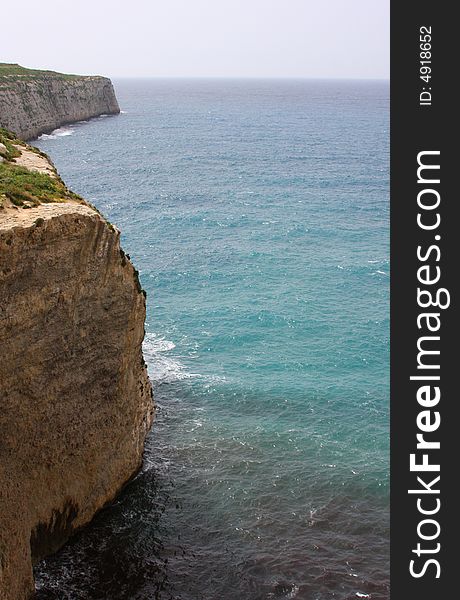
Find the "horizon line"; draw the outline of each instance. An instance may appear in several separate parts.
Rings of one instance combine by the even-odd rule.
[[[105,76],[115,79],[146,79],[150,80],[154,79],[161,80],[189,80],[193,79],[202,80],[283,80],[308,81],[306,80],[315,81],[373,81],[390,82],[390,76],[386,77],[353,77],[315,76],[284,76],[280,75],[266,76],[240,76],[236,75],[228,76],[206,75],[116,75],[112,74]]]

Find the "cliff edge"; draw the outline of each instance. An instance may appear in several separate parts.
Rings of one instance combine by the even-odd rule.
[[[0,63],[0,126],[12,131],[20,138],[27,140],[33,139],[44,133],[48,133],[66,124],[84,120],[104,114],[116,114],[120,111],[111,80],[105,77],[69,75],[48,71],[27,69],[15,64]]]
[[[90,205],[66,188],[47,156],[0,129],[0,600],[28,600],[34,592],[32,565],[60,547],[74,531],[90,521],[96,512],[115,496],[141,465],[144,441],[153,419],[151,388],[142,354],[145,312],[145,297],[133,266],[120,247],[120,233]]]

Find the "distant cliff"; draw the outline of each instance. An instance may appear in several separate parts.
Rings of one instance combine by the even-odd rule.
[[[49,71],[37,71],[10,64],[0,63],[0,126],[12,131],[20,138],[28,140],[38,137],[41,133],[48,133],[62,125],[98,116],[102,114],[116,114],[120,111],[111,81],[107,78],[98,76],[88,76],[66,75]]]
[[[34,592],[32,565],[61,546],[75,530],[89,522],[97,511],[113,498],[141,466],[145,438],[152,422],[154,412],[150,384],[142,354],[145,312],[145,297],[135,269],[120,247],[120,232],[102,217],[97,210],[67,188],[46,156],[0,129],[0,600],[28,600]]]

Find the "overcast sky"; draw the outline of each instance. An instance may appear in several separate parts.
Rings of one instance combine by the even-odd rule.
[[[73,0],[6,0],[2,10],[2,32],[0,38],[0,62],[17,62],[27,67],[44,68],[74,73],[142,77],[284,77],[369,78],[389,78],[389,0]]]

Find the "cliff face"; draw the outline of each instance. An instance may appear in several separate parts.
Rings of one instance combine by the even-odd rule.
[[[35,138],[44,133],[48,133],[63,125],[105,114],[116,114],[120,111],[111,81],[107,78],[95,76],[69,76],[56,73],[24,70],[12,73],[0,70],[0,125],[14,132],[19,137],[27,140]]]
[[[61,546],[76,529],[89,522],[96,512],[111,500],[140,467],[144,441],[153,417],[151,390],[141,350],[144,333],[145,299],[134,268],[120,248],[119,233],[94,209],[65,188],[46,158],[24,146],[16,144],[20,156],[12,161],[5,159],[0,164],[0,594],[1,600],[22,600],[30,597],[34,590],[32,564]],[[65,191],[57,201],[36,201],[40,182],[45,177],[58,190]],[[27,177],[27,171],[17,164],[27,165],[33,175],[25,198],[11,184],[11,170]],[[2,172],[8,169],[10,174],[2,190]]]

